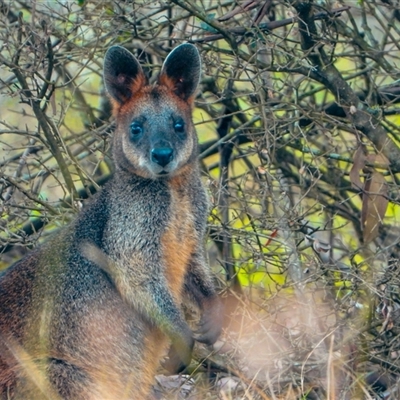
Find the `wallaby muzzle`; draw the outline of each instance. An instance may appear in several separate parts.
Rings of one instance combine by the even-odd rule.
[[[173,159],[174,153],[172,148],[170,147],[156,147],[151,150],[151,160],[156,163],[162,167],[164,167],[168,165]]]

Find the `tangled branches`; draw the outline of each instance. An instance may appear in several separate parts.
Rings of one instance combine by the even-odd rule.
[[[238,384],[231,391],[232,398],[248,393],[257,398],[274,398],[283,393],[312,398],[372,398],[378,393],[384,399],[399,398],[400,345],[398,320],[399,304],[398,290],[400,249],[399,209],[400,137],[399,3],[395,0],[361,2],[342,5],[331,2],[251,0],[243,1],[102,1],[98,0],[45,2],[17,0],[13,2],[0,1],[0,85],[1,91],[0,150],[0,244],[2,268],[56,231],[77,213],[83,201],[97,191],[113,172],[108,153],[113,124],[101,80],[103,55],[109,46],[117,43],[136,53],[147,72],[158,66],[171,48],[182,41],[195,42],[203,55],[203,85],[197,97],[195,115],[200,142],[200,159],[211,197],[209,254],[227,304],[226,346],[209,363],[209,368],[218,374],[217,384],[229,376]]]

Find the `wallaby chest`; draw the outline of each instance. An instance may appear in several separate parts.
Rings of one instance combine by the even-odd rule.
[[[199,244],[202,240],[202,233],[196,227],[196,221],[203,217],[195,206],[194,200],[188,191],[181,187],[170,186],[171,199],[169,207],[169,219],[161,238],[160,244],[162,251],[168,284],[176,299],[180,301],[184,278],[190,262],[191,258],[196,251]]]
[[[106,253],[122,268],[130,268],[136,275],[138,279],[146,280],[153,274],[164,274],[169,286],[175,297],[179,299],[183,283],[184,277],[192,256],[203,241],[205,218],[207,211],[206,197],[199,178],[194,176],[192,182],[179,182],[144,180],[140,179],[133,180],[127,185],[118,185],[120,194],[116,197],[114,190],[113,202],[107,224],[104,230],[104,238]]]

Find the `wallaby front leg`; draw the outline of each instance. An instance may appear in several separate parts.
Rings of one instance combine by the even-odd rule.
[[[87,243],[82,246],[82,254],[109,275],[119,294],[126,303],[139,313],[168,337],[170,338],[173,347],[180,361],[179,369],[181,370],[189,365],[194,342],[192,331],[184,319],[180,308],[175,302],[168,288],[167,281],[163,275],[154,273],[154,271],[162,271],[161,267],[157,268],[153,266],[153,274],[149,276],[144,275],[142,280],[138,277],[139,271],[135,268],[127,270],[118,265],[96,246]]]
[[[221,333],[223,320],[223,308],[222,303],[215,290],[215,286],[212,279],[209,268],[205,259],[203,251],[200,250],[192,256],[188,271],[185,277],[185,293],[193,299],[198,305],[202,312],[202,314],[195,338],[198,341],[210,345],[214,344],[217,340]]]

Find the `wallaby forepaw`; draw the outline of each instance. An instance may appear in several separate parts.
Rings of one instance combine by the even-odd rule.
[[[223,316],[223,309],[221,301],[216,297],[207,309],[204,310],[202,317],[200,321],[198,329],[195,332],[195,339],[199,342],[209,345],[214,344],[218,339],[220,335],[222,330]]]
[[[169,373],[173,374],[177,374],[182,372],[186,369],[189,364],[184,364],[174,348],[172,346],[169,351],[168,355],[164,361],[162,363],[162,367],[166,369]]]
[[[185,343],[181,340],[173,342],[173,343],[169,350],[168,355],[164,362],[162,364],[165,369],[174,374],[182,372],[188,367],[191,361],[192,356],[192,352],[194,345],[194,339],[190,336],[187,341],[187,343]]]

